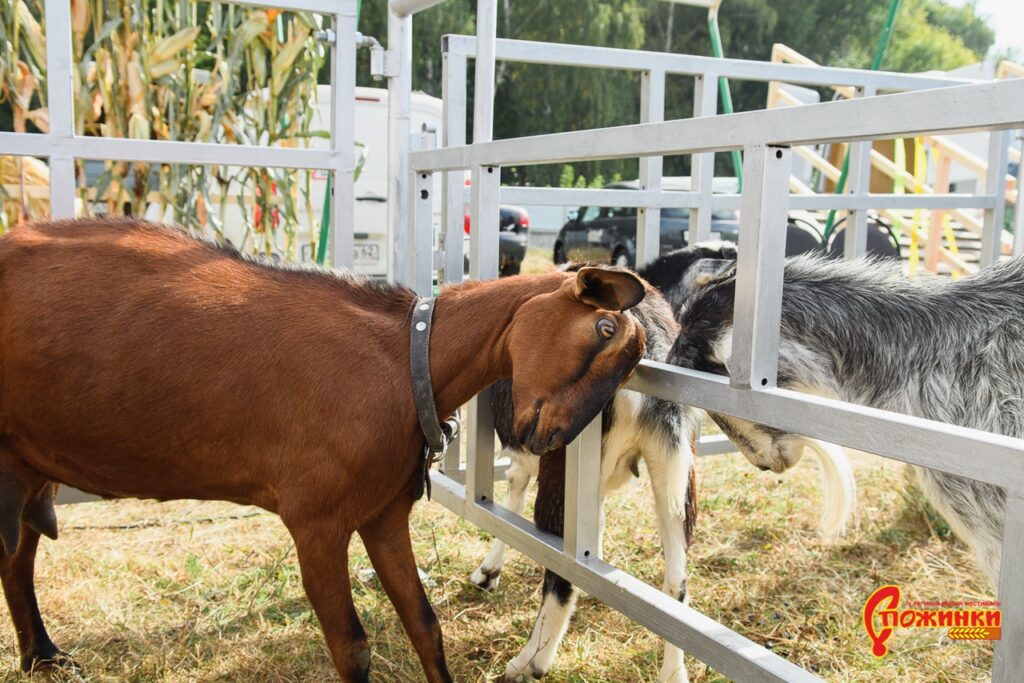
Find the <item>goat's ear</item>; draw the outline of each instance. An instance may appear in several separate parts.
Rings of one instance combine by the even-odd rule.
[[[643,300],[645,293],[645,287],[643,281],[633,273],[622,270],[614,270],[597,267],[583,267],[576,274],[574,294],[581,301],[601,309],[623,311],[633,307]]]
[[[693,272],[692,281],[695,286],[701,287],[728,276],[734,269],[737,262],[733,259],[718,259],[706,258],[698,260],[691,268]]]

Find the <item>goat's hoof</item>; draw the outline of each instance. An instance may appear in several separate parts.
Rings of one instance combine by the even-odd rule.
[[[500,581],[501,568],[487,569],[480,567],[470,575],[470,582],[483,590],[492,591],[496,590]]]
[[[546,673],[535,668],[534,664],[531,662],[524,668],[520,668],[511,663],[507,667],[503,679],[503,683],[528,683],[531,679],[536,680],[542,679]]]
[[[61,651],[55,650],[54,652],[33,654],[23,657],[21,663],[22,671],[31,674],[39,672],[48,672],[54,680],[65,681],[75,681],[80,679],[83,669],[69,654]]]
[[[663,675],[659,677],[659,683],[690,683],[685,668],[674,672],[667,676]]]

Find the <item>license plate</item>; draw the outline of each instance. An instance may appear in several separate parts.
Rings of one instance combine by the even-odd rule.
[[[380,259],[380,243],[358,243],[354,245],[354,262],[358,264],[373,263],[377,263]]]

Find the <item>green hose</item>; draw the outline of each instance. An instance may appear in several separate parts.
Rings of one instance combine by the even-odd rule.
[[[327,177],[320,229],[317,245],[316,263],[322,267],[325,263],[327,246],[330,230],[330,203],[332,195],[334,174],[330,173]],[[356,7],[356,24],[357,30],[360,21],[362,0],[357,0]]]
[[[708,26],[713,56],[717,58],[724,58],[724,52],[718,24],[716,11],[710,11],[708,17]],[[719,91],[722,104],[723,113],[731,115],[734,111],[730,88],[728,81],[725,77],[719,77],[718,82]],[[732,150],[731,154],[734,171],[738,185],[738,192],[742,191],[743,178],[742,173],[742,158],[739,150]]]
[[[887,15],[870,68],[873,72],[879,70],[890,41],[897,14],[902,0],[891,0]],[[835,194],[843,194],[846,188],[849,166],[849,150],[846,151],[839,180],[835,188]],[[834,230],[836,209],[829,212],[822,238],[823,245],[827,245],[829,238]]]

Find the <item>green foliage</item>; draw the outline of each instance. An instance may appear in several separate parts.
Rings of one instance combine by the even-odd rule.
[[[559,179],[558,187],[563,188],[570,188],[574,186],[574,178],[575,172],[573,166],[569,164],[564,164],[562,168]]]
[[[960,39],[964,45],[976,56],[985,55],[994,42],[995,32],[977,15],[976,0],[959,7],[953,6],[934,0],[925,3],[926,20],[929,24],[938,27],[947,33]]]
[[[964,24],[963,13],[972,12],[969,5],[956,10],[933,0],[904,0],[889,49],[883,64],[884,69],[911,72],[918,72],[936,69],[948,70],[976,62],[983,57],[994,37],[993,32],[975,17],[975,21],[982,27],[980,32],[974,24]],[[984,45],[984,49],[974,50],[966,45],[964,39],[944,26],[934,22],[932,18],[942,16],[947,24],[955,28],[961,28],[972,42],[978,46]]]
[[[868,68],[890,3],[885,0],[725,0],[719,18],[726,56],[759,60],[769,60],[773,43],[783,42],[823,65]],[[500,37],[707,55],[710,51],[705,9],[648,0],[579,0],[572,2],[505,0],[499,4],[498,32]],[[495,115],[496,139],[635,123],[639,118],[639,78],[635,73],[507,63],[498,66]],[[904,0],[884,66],[887,70],[910,71],[953,68],[982,58],[993,42],[993,31],[978,17],[972,4],[954,8],[941,0]],[[440,43],[442,33],[474,33],[474,0],[450,0],[419,15],[414,19],[414,87],[440,97]],[[576,174],[596,179],[598,175],[636,177],[637,168],[635,160],[613,160],[578,164],[568,177],[566,167],[542,166],[503,169],[503,181],[516,184],[575,186],[580,182]],[[670,78],[666,92],[666,118],[680,118],[692,115],[693,84],[689,78]],[[737,111],[763,108],[766,95],[765,83],[733,82],[733,99]],[[385,2],[364,2],[360,31],[387,41]],[[688,158],[666,159],[665,174],[680,175],[689,173]],[[360,68],[360,84],[381,86],[370,79],[365,64]],[[726,155],[719,155],[720,172],[730,172]]]

